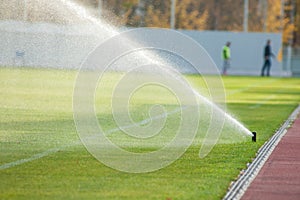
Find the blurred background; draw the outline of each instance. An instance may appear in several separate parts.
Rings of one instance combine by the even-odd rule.
[[[179,30],[208,31],[229,32],[264,33],[277,33],[281,35],[282,48],[280,48],[280,52],[276,52],[279,60],[282,61],[282,68],[288,74],[295,76],[300,76],[300,12],[298,11],[300,7],[300,0],[163,0],[72,0],[86,7],[94,16],[100,17],[117,27],[152,27],[169,28]],[[45,0],[36,1],[32,0],[1,0],[0,5],[0,31],[7,30],[7,22],[15,22],[14,27],[21,26],[18,22],[58,24],[67,25],[85,23],[83,19],[74,14],[53,1],[49,2]],[[21,57],[23,53],[21,49],[20,52],[16,52],[16,57]]]

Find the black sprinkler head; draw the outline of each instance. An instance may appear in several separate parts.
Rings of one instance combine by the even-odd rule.
[[[256,132],[252,132],[253,136],[252,137],[252,142],[256,142]]]

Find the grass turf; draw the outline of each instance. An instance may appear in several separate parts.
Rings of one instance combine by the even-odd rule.
[[[238,175],[240,171],[246,167],[246,163],[251,161],[258,149],[280,126],[298,104],[300,100],[300,79],[292,78],[230,77],[223,78],[226,90],[228,110],[239,120],[251,130],[256,130],[258,134],[257,143],[253,143],[249,140],[237,141],[230,143],[220,141],[206,157],[201,160],[198,156],[200,143],[193,144],[182,157],[169,166],[155,172],[140,174],[132,174],[120,172],[106,167],[89,154],[85,148],[79,143],[73,118],[72,103],[72,94],[77,71],[70,71],[43,69],[14,68],[0,68],[0,97],[1,101],[0,110],[0,141],[1,145],[0,158],[0,199],[161,199],[219,199],[224,196],[229,185]],[[97,112],[97,117],[105,122],[105,128],[109,129],[114,127],[107,110]],[[15,165],[11,164],[8,168],[1,168],[7,164],[25,158],[33,158],[28,162]],[[198,76],[187,76],[187,79],[197,85],[200,81]],[[138,99],[142,107],[144,102],[152,102],[151,96],[144,95],[144,99]],[[162,103],[168,104],[168,98],[161,98]],[[119,137],[117,133],[110,137],[117,140]],[[138,120],[144,116],[132,116]],[[134,151],[143,152],[142,148]],[[170,127],[174,125],[171,120]]]

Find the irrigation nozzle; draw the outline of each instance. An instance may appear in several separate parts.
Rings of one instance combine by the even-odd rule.
[[[256,142],[256,132],[252,132],[253,136],[252,137],[252,142]]]

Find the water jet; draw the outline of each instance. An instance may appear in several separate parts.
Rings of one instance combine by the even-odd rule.
[[[131,68],[127,66],[133,65],[133,67],[148,64],[154,64],[162,66],[168,65],[171,68],[160,68],[160,74],[167,74],[160,80],[165,80],[170,74],[174,80],[177,79],[178,83],[174,84],[174,88],[179,86],[183,86],[187,89],[191,90],[192,95],[197,97],[197,100],[207,108],[208,112],[202,114],[207,122],[211,122],[213,125],[209,127],[204,139],[203,144],[205,144],[201,150],[200,157],[204,157],[216,143],[220,135],[221,131],[220,124],[223,124],[225,120],[234,131],[241,135],[255,137],[251,139],[256,141],[256,134],[255,136],[237,120],[229,114],[222,108],[215,104],[212,98],[207,98],[202,92],[198,92],[183,81],[182,74],[181,72],[176,73],[172,71],[171,67],[175,68],[175,64],[182,67],[181,62],[177,63],[172,59],[167,59],[160,54],[156,55],[155,53],[144,51],[138,51],[134,54],[128,55],[127,57],[130,63],[122,61],[127,59],[122,59],[114,66],[125,66],[124,72],[130,72]],[[74,1],[68,0],[54,0],[50,5],[55,7],[58,16],[63,16],[65,21],[69,21],[75,24],[72,16],[76,16],[81,19],[81,23],[86,21],[87,27],[94,27],[85,31],[89,33],[88,38],[94,36],[100,40],[92,40],[101,42],[114,36],[115,40],[121,35],[119,28],[113,26],[106,20],[93,15],[89,10]],[[202,51],[203,58],[202,56],[200,60],[200,54],[197,53],[198,60],[195,61],[192,66],[196,66],[200,68],[200,72],[204,71],[208,68],[218,68],[209,59],[205,59],[209,57],[204,49]],[[141,42],[135,38],[137,37],[124,37],[119,40],[118,46],[121,43],[124,47],[124,49],[141,49],[148,46],[144,45],[145,46],[135,44]],[[171,45],[165,45],[172,47],[168,52],[173,52],[180,49],[180,47],[187,44],[188,38],[185,38],[184,43],[179,37],[179,40],[172,40]],[[211,80],[209,84],[206,78],[205,83],[208,85],[213,85],[213,92],[209,91],[211,96],[217,97],[216,96],[218,86],[222,87],[220,91],[224,93],[224,90],[222,82]],[[192,51],[180,51],[182,58],[189,60],[186,58],[193,58],[190,54],[196,53]],[[169,40],[164,39],[156,47],[158,49]],[[48,1],[35,1],[34,2],[45,3],[44,7],[49,6]],[[81,25],[71,25],[77,28],[73,30],[80,30]],[[221,94],[222,99],[219,102],[225,102],[224,94]],[[104,56],[108,49],[105,49],[101,55]],[[141,36],[149,36],[155,32],[153,32]],[[164,35],[168,38],[171,34],[168,32],[169,33]],[[232,137],[233,142],[237,140],[236,138]],[[124,124],[125,127],[130,126],[130,124]],[[112,71],[118,71],[115,67]],[[73,15],[69,17],[68,12]],[[157,36],[154,42],[158,41]],[[126,34],[129,36],[136,36],[134,35]],[[150,46],[152,47],[156,44],[152,44]],[[163,33],[168,31],[160,31]],[[62,42],[66,39],[62,38]],[[72,57],[76,57],[73,53]],[[164,36],[162,33],[160,37]],[[199,73],[200,75],[206,73]],[[227,132],[232,133],[232,131]]]

